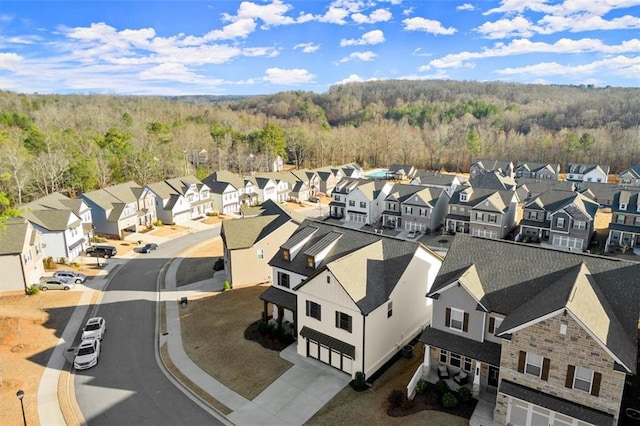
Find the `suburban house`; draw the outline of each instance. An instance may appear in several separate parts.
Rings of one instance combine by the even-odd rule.
[[[517,190],[520,195],[519,189],[522,187],[527,189],[527,194],[522,197],[521,200],[525,201],[535,198],[545,192],[552,190],[559,190],[572,191],[576,190],[576,183],[562,180],[541,180],[530,178],[517,178],[516,181],[518,186]]]
[[[258,195],[255,190],[255,186],[253,182],[234,173],[224,170],[213,173],[202,181],[207,183],[214,182],[214,181],[230,183],[237,189],[239,194],[238,199],[240,207],[247,206],[253,206],[258,204]]]
[[[157,219],[156,210],[156,197],[148,188],[140,186],[132,181],[85,193],[80,196],[91,208],[94,231],[98,234],[123,239],[126,232],[137,232],[152,226]]]
[[[455,190],[455,189],[463,183],[460,177],[454,174],[449,174],[437,172],[417,172],[410,183],[413,185],[418,185],[435,188],[443,188],[450,196]]]
[[[88,205],[81,199],[71,199],[62,194],[54,193],[21,206],[21,215],[32,224],[35,229],[39,232],[45,257],[52,257],[57,261],[61,259],[71,261],[77,258],[90,243],[90,238],[92,234],[92,213]]]
[[[410,231],[429,232],[434,231],[442,224],[448,209],[449,196],[444,189],[434,188],[405,184],[394,184],[384,201],[384,209],[382,213],[382,227]]]
[[[352,179],[348,185],[348,189],[345,200],[346,208],[344,219],[345,223],[368,225],[373,225],[380,219],[384,205],[384,200],[394,184],[385,181],[362,179]],[[339,183],[334,190],[335,191],[341,184]]]
[[[519,243],[457,235],[427,296],[433,303],[431,325],[425,329],[419,340],[425,344],[425,358],[415,376],[427,377],[439,371],[454,376],[466,375],[474,393],[486,392],[497,396],[493,417],[494,424],[600,426],[617,424],[626,380],[637,373],[638,339],[638,322],[640,314],[640,263],[584,254],[555,250]]]
[[[482,160],[477,160],[471,163],[470,168],[470,177],[474,177],[476,175],[481,173],[492,172],[497,172],[503,176],[508,177],[515,178],[515,169],[514,164],[510,161],[504,161],[485,159],[480,159]]]
[[[269,263],[273,268],[273,285],[260,295],[265,304],[265,316],[268,304],[274,304],[273,319],[292,327],[298,336],[297,351],[302,356],[316,359],[352,376],[359,372],[369,378],[425,328],[430,314],[430,303],[425,303],[424,294],[428,292],[441,264],[441,258],[419,243],[367,232],[306,220],[282,246]]]
[[[587,164],[569,163],[567,169],[566,179],[572,181],[594,182],[607,183],[608,175],[610,169],[608,165]]]
[[[391,180],[401,180],[401,181],[413,179],[417,171],[415,167],[410,165],[402,165],[394,164],[390,165],[386,172],[386,179]]]
[[[169,179],[164,181],[148,184],[147,187],[155,196],[156,200],[158,218],[165,224],[178,224],[187,221],[203,217],[208,213],[213,211],[213,201],[210,192],[209,186],[203,183],[194,176],[187,176],[185,177]],[[233,186],[226,195],[233,197]]]
[[[331,194],[336,184],[341,180],[343,176],[342,172],[339,168],[328,167],[313,170],[318,174],[319,192],[327,195]]]
[[[297,199],[302,201],[306,200],[310,197],[315,197],[320,191],[320,178],[317,172],[313,170],[304,169],[290,171],[288,174],[292,176],[299,182],[305,183],[302,188],[306,187],[308,191],[308,196],[305,198],[300,198],[298,195]],[[292,188],[292,193],[294,190]],[[293,187],[296,188],[296,185]],[[297,185],[299,187],[301,185]]]
[[[605,251],[609,251],[610,248],[615,247],[627,250],[629,249],[640,256],[640,192],[636,191],[631,191],[623,190],[616,193],[612,206],[612,218],[609,227],[609,232],[605,247]]]
[[[212,180],[210,176],[202,180],[202,183],[206,185],[209,188],[213,211],[219,212],[223,214],[234,214],[240,212],[240,204],[239,199],[240,195],[240,191],[230,182]]]
[[[466,185],[458,188],[450,199],[448,213],[446,217],[446,229],[450,234],[461,233],[470,234],[476,236],[492,238],[506,238],[516,225],[516,218],[518,199],[516,192],[512,190],[497,190],[489,188],[477,188]]]
[[[560,249],[581,251],[589,248],[595,226],[595,219],[598,208],[598,204],[581,194],[574,191],[551,190],[544,193],[525,204],[523,208],[523,217],[520,223],[520,232],[517,238],[527,242],[538,242],[542,245]]]
[[[272,281],[272,269],[268,262],[297,228],[302,219],[293,217],[271,200],[268,200],[259,207],[254,208],[256,212],[247,211],[243,218],[223,221],[220,235],[223,242],[225,274],[233,289]]]
[[[23,218],[13,218],[8,220],[3,229],[0,229],[0,272],[0,293],[14,291],[26,292],[32,285],[38,283],[44,274],[43,260],[45,256],[42,245],[41,235],[29,221]]]
[[[618,181],[619,185],[640,187],[640,164],[637,164],[628,169],[621,172],[618,176]]]
[[[580,192],[587,196],[600,205],[604,207],[608,207],[612,206],[613,198],[618,191],[624,188],[614,184],[582,181],[583,182],[575,182],[576,187],[576,191]],[[630,187],[629,190],[640,190],[640,188]]]
[[[530,163],[525,162],[517,164],[515,171],[515,178],[528,178],[538,180],[549,180],[558,181],[560,170],[560,164],[538,163]]]
[[[275,202],[280,202],[279,198],[281,194],[279,188],[283,186],[288,186],[286,182],[280,184],[271,178],[258,176],[252,176],[247,178],[253,185],[254,190],[257,195],[257,202],[261,203],[268,200],[271,200]],[[286,201],[286,198],[283,200]]]
[[[348,178],[353,178],[358,179],[365,178],[365,172],[363,168],[359,164],[355,163],[350,163],[340,166],[339,166],[342,176]]]
[[[518,202],[524,199],[528,196],[529,192],[528,188],[518,185],[514,178],[505,176],[496,171],[490,172],[480,172],[469,179],[468,184],[475,188],[484,188],[496,190],[500,190],[515,191],[518,196]]]

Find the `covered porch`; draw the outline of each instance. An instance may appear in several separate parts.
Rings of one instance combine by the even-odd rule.
[[[470,221],[468,217],[461,216],[449,215],[446,219],[446,228],[447,232],[451,234],[460,233],[468,234],[469,232]]]
[[[268,321],[270,317],[269,312],[269,304],[273,304],[273,317],[281,327],[284,324],[291,328],[294,338],[297,337],[297,296],[294,294],[271,286],[264,291],[259,297],[264,302],[263,320]],[[290,322],[287,318],[291,318]],[[287,315],[286,311],[290,313]]]

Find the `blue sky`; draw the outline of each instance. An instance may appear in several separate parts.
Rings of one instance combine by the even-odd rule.
[[[513,0],[491,1],[413,0],[370,0],[300,1],[268,0],[238,1],[224,0],[194,1],[59,1],[3,0],[0,10],[0,89],[24,93],[93,93],[149,95],[248,95],[300,90],[322,93],[335,84],[357,81],[397,79],[437,79],[556,84],[592,84],[598,86],[640,86],[640,0]]]

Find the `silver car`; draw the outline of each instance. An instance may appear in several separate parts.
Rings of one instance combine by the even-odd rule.
[[[56,271],[53,275],[54,278],[60,278],[64,279],[69,282],[73,282],[77,284],[85,283],[87,277],[83,274],[72,271]]]
[[[51,279],[47,279],[41,282],[40,282],[38,286],[40,290],[45,291],[50,290],[48,289],[69,290],[71,289],[76,285],[66,280],[61,278],[57,279],[52,277]]]

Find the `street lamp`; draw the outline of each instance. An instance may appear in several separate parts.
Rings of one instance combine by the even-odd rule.
[[[16,393],[16,395],[20,402],[22,411],[22,414],[24,426],[26,426],[26,419],[25,414],[23,401],[24,395],[24,391],[22,390],[18,390]]]

